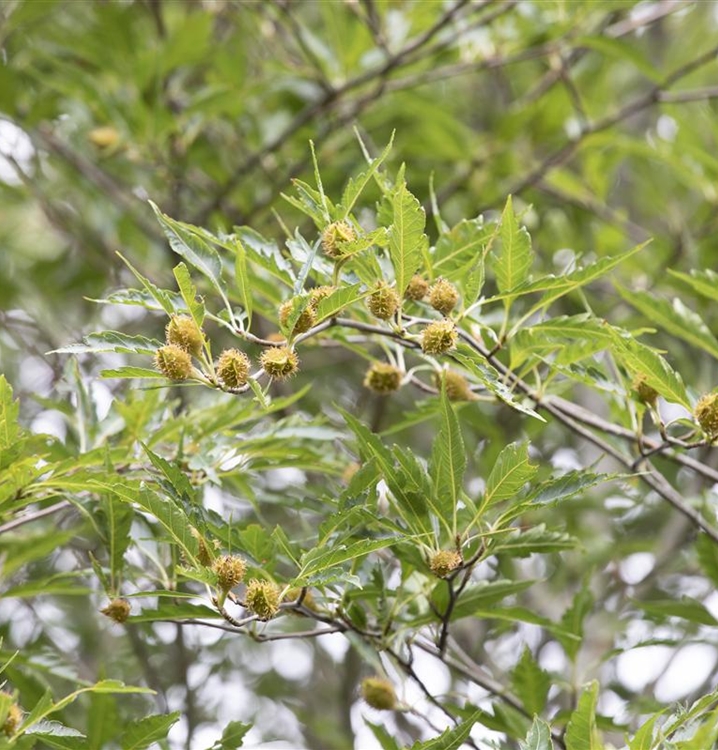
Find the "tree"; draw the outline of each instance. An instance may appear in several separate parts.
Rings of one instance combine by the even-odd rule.
[[[7,4],[3,29],[6,129],[31,145],[7,153],[4,218],[41,216],[52,260],[28,253],[28,229],[11,240],[4,294],[0,420],[3,671],[0,717],[6,747],[104,748],[264,746],[274,740],[310,748],[709,748],[717,741],[713,586],[718,580],[718,527],[712,501],[718,402],[714,389],[716,276],[710,268],[716,162],[711,156],[715,19],[708,4],[554,3],[284,4],[260,4]],[[49,349],[56,385],[32,399],[33,383],[50,385],[38,355]],[[693,654],[703,661],[693,674],[676,676]],[[485,93],[479,113],[471,86]]]

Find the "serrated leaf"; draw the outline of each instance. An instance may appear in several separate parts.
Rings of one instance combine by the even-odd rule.
[[[87,334],[83,339],[83,344],[72,344],[54,351],[50,353],[68,353],[72,354],[110,352],[152,355],[165,344],[158,340],[139,335],[132,336],[116,331],[103,331]]]
[[[166,290],[161,289],[156,286],[147,278],[142,275],[133,267],[127,259],[118,252],[117,254],[134,275],[140,282],[151,296],[156,300],[159,305],[168,315],[173,313],[175,310],[173,299],[176,295]]]
[[[629,743],[628,750],[653,750],[654,746],[654,742],[653,738],[655,725],[665,712],[665,710],[657,713],[650,717],[639,729]]]
[[[146,368],[131,366],[124,366],[118,368],[101,370],[100,374],[102,378],[110,379],[113,378],[125,378],[156,379],[167,380],[166,376],[158,371]]]
[[[519,746],[520,750],[553,750],[554,746],[552,741],[550,728],[548,724],[537,716],[535,716],[531,727],[524,741],[519,741]]]
[[[686,596],[676,600],[669,599],[663,600],[656,600],[648,602],[633,602],[640,608],[652,619],[659,621],[664,621],[670,617],[677,617],[696,624],[714,627],[718,625],[718,621],[701,602]]]
[[[495,257],[494,270],[499,291],[505,293],[515,289],[525,282],[530,271],[533,259],[530,237],[525,227],[519,225],[518,220],[513,210],[512,197],[508,196],[501,218],[499,233],[501,241],[501,249]]]
[[[381,154],[370,162],[367,170],[348,180],[347,184],[343,192],[341,202],[337,207],[338,214],[337,218],[343,220],[348,217],[361,193],[377,171],[388,155],[393,145],[394,133],[393,132],[389,141]]]
[[[484,581],[466,587],[458,599],[452,611],[452,620],[474,615],[479,610],[487,610],[500,601],[508,596],[520,593],[533,585],[536,581],[530,580],[513,581],[506,578],[490,582]],[[445,584],[439,584],[432,593],[431,600],[435,609],[440,612],[444,612],[449,602],[449,595]]]
[[[156,609],[144,609],[140,612],[129,617],[127,622],[134,623],[164,621],[176,621],[181,622],[190,619],[196,619],[200,620],[209,619],[221,619],[222,616],[216,611],[206,606],[183,601],[168,603],[161,603]]]
[[[517,400],[512,391],[508,388],[497,370],[466,344],[461,343],[452,354],[453,358],[462,365],[475,377],[486,386],[489,391],[508,406],[522,413],[544,422],[544,418],[533,409]]]
[[[616,478],[616,474],[598,474],[582,470],[573,470],[563,475],[546,481],[533,488],[524,499],[540,504],[556,503],[573,497],[587,489]]]
[[[381,539],[364,539],[348,545],[323,545],[304,554],[301,560],[301,570],[294,581],[298,583],[310,577],[349,561],[362,557],[372,552],[405,540],[399,537],[388,537]]]
[[[239,721],[231,721],[225,727],[223,731],[222,736],[209,750],[236,750],[242,746],[244,738],[253,725],[243,723]]]
[[[549,690],[552,683],[551,677],[538,665],[529,648],[525,647],[519,660],[511,673],[512,684],[514,691],[522,702],[524,708],[529,715],[541,715],[545,708]]]
[[[183,258],[205,276],[224,299],[225,290],[222,275],[222,262],[218,253],[203,237],[204,232],[200,228],[174,220],[162,212],[153,202],[149,201],[173,251]]]
[[[452,729],[448,729],[439,736],[433,739],[423,742],[416,742],[411,746],[411,750],[459,750],[469,736],[473,727],[480,719],[481,711],[477,711],[467,716],[469,717]]]
[[[682,273],[669,268],[668,273],[684,282],[690,286],[697,292],[709,299],[714,301],[718,301],[718,273],[709,269],[701,270],[691,270],[689,274]]]
[[[504,535],[498,536],[487,545],[492,554],[507,554],[514,557],[525,557],[531,554],[538,553],[542,554],[572,549],[577,546],[578,540],[567,533],[555,530],[548,530],[543,523],[526,530],[511,529]]]
[[[482,218],[470,220],[462,220],[448,232],[441,235],[438,239],[432,256],[432,271],[435,276],[441,276],[448,279],[462,278],[468,268],[479,268],[483,280],[483,269],[485,256],[498,232],[498,224],[485,224]]]
[[[442,516],[455,533],[456,529],[456,508],[461,494],[462,482],[466,466],[466,454],[458,420],[444,388],[438,403],[440,403],[441,426],[433,442],[432,457],[433,489]]]
[[[198,300],[196,288],[192,281],[187,266],[181,262],[172,270],[174,275],[183,300],[191,317],[200,330],[203,324],[205,312],[204,304]]]
[[[718,358],[718,341],[700,317],[693,311],[686,307],[680,299],[676,298],[671,302],[654,294],[643,292],[632,292],[618,285],[615,285],[621,297],[642,313],[652,324],[660,327],[680,339]]]
[[[617,358],[626,368],[632,376],[640,375],[644,376],[646,384],[654,389],[664,398],[669,401],[680,404],[691,412],[691,405],[682,379],[661,355],[653,349],[627,336],[620,335],[614,331],[612,346],[612,351]]]
[[[604,750],[598,732],[595,715],[597,703],[599,686],[597,681],[593,681],[584,688],[576,709],[571,715],[568,722],[565,736],[566,750]]]
[[[400,297],[404,294],[410,279],[422,263],[422,249],[427,241],[424,231],[426,219],[425,212],[417,198],[408,191],[406,182],[402,180],[397,185],[392,195],[393,222],[389,232],[389,255],[395,272],[396,290]]]
[[[342,287],[334,291],[326,297],[321,300],[316,309],[317,323],[321,322],[326,319],[334,317],[348,306],[361,299],[367,295],[360,293],[361,284],[353,284],[353,285]]]
[[[506,446],[499,454],[486,483],[486,488],[481,505],[482,511],[494,503],[515,496],[518,492],[536,473],[538,466],[530,463],[528,452],[528,443],[513,443]]]
[[[121,736],[121,750],[144,750],[154,743],[166,739],[169,730],[180,718],[180,711],[164,715],[153,715],[131,722]]]
[[[15,444],[19,431],[18,423],[19,409],[19,401],[13,399],[13,392],[11,387],[4,375],[0,375],[0,451],[11,447]]]
[[[239,293],[240,301],[244,308],[247,319],[246,324],[247,328],[251,327],[253,307],[253,299],[251,287],[251,282],[248,274],[247,259],[247,253],[239,237],[234,237],[235,266],[234,269],[236,286]]]
[[[581,588],[576,594],[571,605],[564,613],[561,619],[561,624],[567,633],[573,634],[574,638],[567,638],[559,636],[559,640],[570,659],[574,661],[583,638],[583,627],[585,619],[592,607],[594,602],[593,596],[587,584],[585,581]]]
[[[149,458],[152,464],[165,478],[175,493],[176,499],[191,500],[196,495],[195,491],[186,475],[173,463],[155,453],[145,444],[141,442],[142,447]]]

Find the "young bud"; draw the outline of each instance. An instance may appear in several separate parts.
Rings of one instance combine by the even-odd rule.
[[[411,279],[404,293],[404,297],[409,300],[420,301],[425,297],[429,290],[429,284],[421,275],[416,274]]]
[[[433,308],[446,316],[453,310],[457,303],[459,298],[458,292],[455,286],[450,282],[440,277],[431,287],[429,291],[429,302]]]
[[[219,379],[226,388],[234,389],[242,387],[247,383],[251,362],[245,353],[233,347],[222,352],[218,361],[216,369]]]
[[[303,333],[311,329],[316,322],[316,314],[315,309],[310,303],[302,312],[296,320],[293,330],[293,334],[298,334]],[[291,314],[293,305],[293,300],[289,299],[282,304],[279,309],[279,319],[282,326],[286,326]]]
[[[371,313],[376,317],[382,320],[388,320],[395,314],[400,304],[400,300],[396,291],[382,282],[378,282],[376,289],[368,298],[367,305]]]
[[[447,576],[461,565],[463,561],[461,556],[457,551],[449,550],[441,550],[434,553],[429,560],[429,567],[436,577],[443,578]]]
[[[117,623],[122,624],[128,619],[131,609],[130,603],[125,598],[115,598],[104,608],[100,612]]]
[[[224,555],[217,558],[212,565],[212,569],[217,577],[217,585],[220,590],[224,592],[228,592],[242,581],[246,572],[246,562],[241,556]]]
[[[194,527],[190,527],[190,533],[198,541],[198,548],[197,559],[202,566],[211,566],[213,562],[213,556],[206,541],[199,531]]]
[[[195,322],[191,317],[183,315],[173,316],[172,317],[166,328],[166,340],[168,344],[175,345],[195,356],[199,356],[202,350],[204,341],[204,337],[201,331]]]
[[[293,350],[286,346],[280,346],[267,349],[261,354],[260,361],[263,368],[268,375],[279,380],[287,378],[295,374],[298,370],[299,362],[297,355]]]
[[[440,374],[435,374],[435,382],[438,388],[441,388],[442,378],[445,385],[446,394],[450,401],[467,401],[474,400],[475,397],[470,388],[469,384],[462,374],[452,370],[445,370]]]
[[[457,340],[457,332],[453,322],[446,320],[442,320],[431,323],[422,331],[421,338],[421,346],[424,353],[437,355],[445,353],[455,347]]]
[[[1,729],[4,734],[8,737],[13,736],[21,724],[23,719],[23,711],[17,703],[14,702],[9,706],[7,715]],[[13,698],[10,694],[5,691],[1,691],[3,696]]]
[[[316,312],[318,306],[321,301],[331,295],[337,288],[333,286],[326,285],[313,288],[309,292],[309,306]]]
[[[165,377],[179,381],[186,380],[191,376],[193,368],[190,354],[182,348],[175,344],[169,344],[158,349],[155,355],[155,366]]]
[[[364,386],[372,390],[377,393],[385,395],[394,392],[400,387],[403,374],[400,370],[391,364],[380,362],[375,362],[368,370],[365,376],[364,382]]]
[[[713,393],[702,396],[698,401],[694,410],[695,417],[703,431],[711,438],[718,438],[718,394]]]
[[[633,379],[631,387],[635,394],[637,399],[642,403],[654,406],[659,396],[656,390],[646,383],[646,376],[643,374],[639,374]]]
[[[254,579],[250,581],[245,594],[244,601],[246,609],[251,613],[256,615],[260,620],[265,621],[270,620],[277,612],[279,608],[280,598],[280,590],[273,582],[263,581]]]
[[[322,232],[322,247],[326,255],[334,259],[342,258],[343,254],[343,245],[356,239],[356,233],[353,227],[347,221],[339,221],[328,225]]]
[[[385,679],[378,677],[370,677],[363,680],[361,684],[361,693],[364,700],[370,707],[379,710],[395,710],[397,702],[396,695],[392,683]]]

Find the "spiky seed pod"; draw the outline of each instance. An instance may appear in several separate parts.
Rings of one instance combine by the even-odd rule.
[[[401,385],[403,374],[398,368],[388,363],[376,362],[368,369],[364,381],[364,386],[379,394],[385,395],[396,391]]]
[[[642,403],[654,406],[659,396],[658,392],[646,382],[646,376],[643,374],[639,374],[632,380],[632,388],[638,400]]]
[[[316,324],[316,314],[315,309],[309,304],[300,314],[295,323],[293,330],[293,334],[298,334],[303,333],[311,329]],[[293,300],[289,299],[282,304],[279,309],[279,319],[282,326],[286,326],[292,312]]]
[[[199,531],[194,527],[190,527],[190,533],[198,541],[198,546],[197,559],[201,565],[208,567],[212,565],[213,561],[213,557],[208,544]]]
[[[694,410],[694,414],[696,419],[703,430],[709,437],[713,438],[718,437],[718,394],[713,393],[706,394],[699,399]]]
[[[334,259],[340,259],[343,255],[343,245],[356,239],[356,233],[353,227],[347,221],[338,221],[326,226],[322,233],[322,247],[326,255]]]
[[[248,584],[244,599],[246,609],[263,621],[270,620],[277,612],[279,608],[281,590],[272,582],[253,579]]]
[[[368,309],[376,317],[382,320],[388,320],[395,314],[400,304],[400,300],[396,291],[382,282],[379,282],[374,292],[368,297],[367,302]]]
[[[430,323],[422,332],[421,337],[421,346],[424,353],[436,355],[442,354],[450,350],[455,347],[458,335],[454,323],[448,320],[443,320]]]
[[[8,737],[13,736],[21,724],[23,719],[23,714],[22,710],[18,704],[13,702],[8,709],[7,715],[1,729],[4,734]],[[10,694],[4,691],[1,691],[2,695],[6,697],[13,698]]]
[[[186,380],[191,376],[193,369],[191,357],[187,351],[175,344],[169,344],[159,348],[155,354],[155,366],[164,376],[173,380],[181,381]]]
[[[242,557],[231,555],[223,555],[214,560],[212,565],[212,569],[216,575],[218,588],[224,592],[228,592],[242,581],[246,572],[246,562]]]
[[[435,382],[438,388],[440,388],[443,380],[447,396],[450,401],[467,401],[474,400],[475,397],[470,388],[468,381],[458,372],[451,370],[444,370],[441,374],[437,373],[435,376]]]
[[[224,386],[231,389],[239,388],[246,385],[251,365],[249,358],[245,353],[233,347],[222,352],[219,358],[216,369],[218,377]]]
[[[429,291],[429,304],[436,310],[446,316],[452,311],[458,302],[459,296],[457,289],[453,284],[445,279],[439,278],[431,287]]]
[[[420,301],[425,297],[429,290],[429,283],[420,275],[416,274],[411,279],[404,293],[404,297],[409,300]]]
[[[447,576],[461,565],[463,561],[462,556],[456,550],[441,550],[433,553],[429,561],[429,567],[436,577],[443,578]]]
[[[309,306],[315,311],[321,301],[331,295],[337,289],[333,286],[326,285],[312,288],[309,293]]]
[[[370,677],[363,680],[361,684],[361,693],[364,700],[370,707],[379,710],[394,710],[397,704],[396,695],[392,683],[383,678],[377,677]]]
[[[117,598],[109,602],[107,606],[103,608],[100,612],[117,623],[122,624],[128,619],[131,609],[130,603],[125,598]]]
[[[172,317],[166,328],[166,343],[178,346],[196,357],[200,355],[204,342],[204,337],[202,332],[191,317],[184,315],[177,315]]]
[[[280,346],[267,349],[261,354],[260,361],[263,368],[268,375],[279,380],[287,378],[295,374],[298,370],[299,362],[297,355],[293,350],[286,346]]]

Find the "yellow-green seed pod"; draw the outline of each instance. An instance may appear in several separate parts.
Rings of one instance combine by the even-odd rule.
[[[700,426],[707,435],[711,438],[718,437],[718,394],[711,393],[703,396],[698,401],[694,410],[695,417]]]
[[[301,313],[295,322],[293,330],[293,334],[301,334],[311,329],[316,324],[316,314],[315,309],[310,303]],[[279,307],[279,319],[282,326],[286,326],[289,320],[292,310],[293,304],[293,300],[287,300]]]
[[[458,302],[459,296],[457,288],[450,282],[440,277],[431,287],[429,291],[429,302],[432,307],[444,315],[449,315]]]
[[[440,578],[444,578],[461,565],[463,560],[460,554],[454,550],[441,550],[434,553],[429,560],[429,566],[434,575]]]
[[[396,695],[392,683],[383,678],[377,677],[370,677],[363,680],[361,684],[361,693],[364,700],[370,707],[379,710],[394,710],[397,704]]]
[[[178,346],[194,356],[200,356],[204,342],[204,337],[202,332],[191,317],[184,315],[177,315],[172,317],[166,328],[166,343]]]
[[[246,572],[246,562],[241,556],[224,555],[219,557],[213,562],[212,569],[216,575],[218,588],[224,592],[228,592],[242,581]]]
[[[345,221],[337,221],[327,226],[322,233],[322,247],[326,255],[334,259],[339,259],[343,257],[343,245],[356,239],[356,233],[352,225]]]
[[[280,595],[280,590],[273,582],[263,581],[253,579],[248,584],[244,599],[244,603],[247,610],[251,613],[256,615],[260,620],[265,621],[269,620],[279,611]]]
[[[447,396],[450,401],[468,401],[476,399],[468,382],[462,374],[452,370],[445,370],[435,375],[435,383],[440,389],[443,381]]]
[[[632,380],[632,388],[638,400],[642,403],[654,406],[659,396],[656,390],[646,383],[646,376],[643,374],[639,374]]]
[[[420,301],[426,296],[429,290],[429,283],[420,275],[416,274],[411,279],[404,293],[404,297],[409,300]]]
[[[321,301],[329,296],[337,290],[337,288],[329,285],[326,285],[313,288],[309,292],[309,306],[316,312],[318,306]]]
[[[431,323],[422,331],[421,338],[421,346],[424,353],[436,355],[445,353],[455,347],[458,335],[454,323],[448,320],[442,320]]]
[[[8,737],[14,735],[22,723],[23,719],[23,711],[17,703],[13,702],[9,707],[5,720],[1,728],[3,733]],[[0,691],[0,694],[7,698],[13,699],[12,695],[11,695],[5,691]]]
[[[189,353],[184,349],[175,344],[169,344],[159,348],[155,354],[155,366],[164,376],[173,380],[181,381],[186,380],[191,376],[193,369],[191,357]]]
[[[219,358],[216,368],[217,375],[224,386],[230,389],[236,389],[245,385],[248,379],[251,363],[247,355],[243,352],[233,347],[222,352]]]
[[[400,300],[396,291],[381,281],[377,286],[375,291],[368,297],[367,302],[368,308],[373,315],[381,320],[388,320],[395,314],[400,305]]]
[[[364,379],[364,386],[379,394],[386,395],[399,389],[403,375],[402,371],[389,363],[375,362],[368,370]]]
[[[122,624],[128,619],[131,609],[130,603],[125,598],[117,598],[109,602],[107,606],[103,608],[100,612],[117,623]]]
[[[261,354],[260,361],[263,368],[268,375],[279,380],[287,378],[295,374],[298,370],[299,362],[297,355],[293,350],[286,346],[280,346],[267,349]]]

